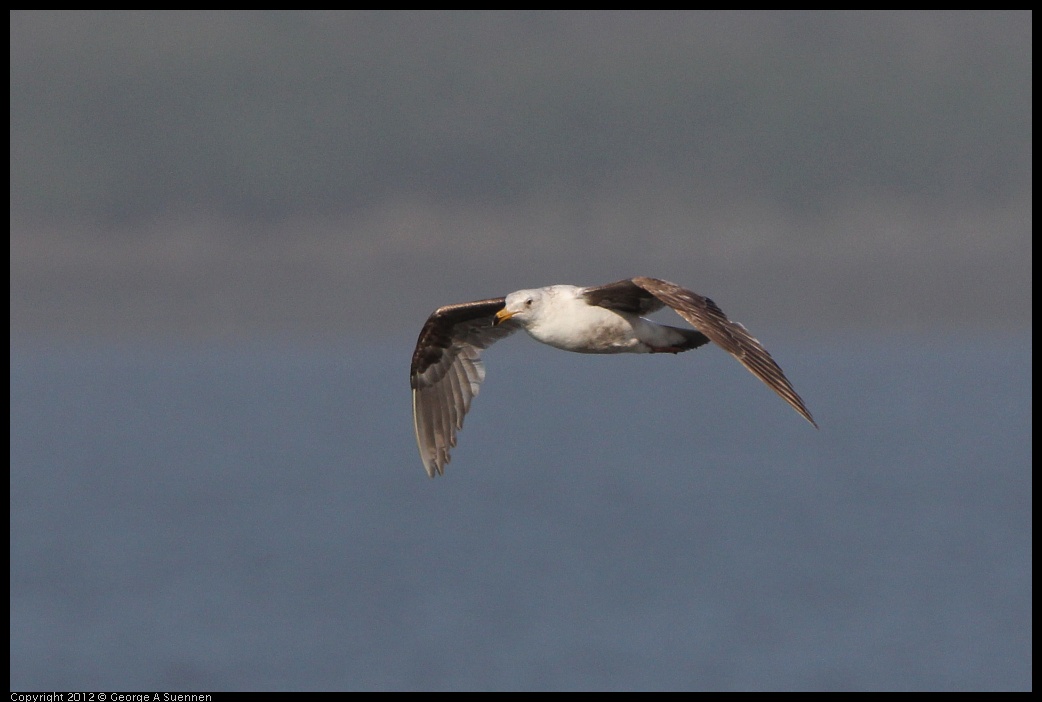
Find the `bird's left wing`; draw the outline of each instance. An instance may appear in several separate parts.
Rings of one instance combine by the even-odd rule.
[[[426,470],[431,477],[443,473],[444,467],[450,460],[450,449],[456,445],[456,435],[485,375],[485,369],[479,353],[496,341],[509,335],[519,328],[518,323],[509,320],[493,326],[494,314],[504,307],[504,297],[440,307],[432,313],[421,330],[412,359],[410,377],[412,391],[414,423],[418,447]]]

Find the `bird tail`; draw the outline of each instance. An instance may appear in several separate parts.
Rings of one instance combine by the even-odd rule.
[[[667,328],[681,335],[684,339],[683,343],[677,345],[679,351],[685,351],[694,349],[703,346],[709,342],[709,338],[697,330],[668,326]]]

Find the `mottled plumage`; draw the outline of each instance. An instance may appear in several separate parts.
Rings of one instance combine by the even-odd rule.
[[[583,353],[676,353],[696,348],[712,341],[728,352],[784,399],[812,425],[817,426],[803,402],[767,351],[741,324],[729,320],[720,308],[710,299],[669,282],[653,278],[638,277],[592,288],[563,285],[519,291],[504,297],[446,306],[435,311],[422,328],[412,360],[410,380],[417,442],[425,468],[431,477],[443,473],[473,397],[477,395],[485,374],[479,352],[522,327],[537,340],[560,349]],[[642,317],[667,305],[694,326],[694,330],[661,325]]]

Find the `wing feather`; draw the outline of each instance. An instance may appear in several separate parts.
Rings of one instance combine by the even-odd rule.
[[[428,319],[420,333],[412,360],[410,376],[413,398],[414,427],[418,446],[425,468],[431,477],[442,474],[445,466],[450,460],[450,449],[456,445],[456,436],[485,375],[481,351],[496,341],[509,335],[520,327],[517,323],[509,320],[493,327],[494,314],[504,306],[504,297],[440,307]]]
[[[729,320],[722,310],[711,299],[664,280],[645,277],[632,278],[633,283],[670,307],[712,341],[723,348],[787,402],[802,416],[814,426],[818,426],[807,409],[802,399],[793,388],[781,369],[762,345],[739,323]]]
[[[649,314],[663,308],[666,304],[652,293],[636,283],[634,278],[603,285],[584,288],[582,294],[588,304],[618,311],[641,315]]]

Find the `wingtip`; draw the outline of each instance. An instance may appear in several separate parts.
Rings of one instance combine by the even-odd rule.
[[[821,430],[819,426],[809,411],[803,403],[801,398],[797,395],[799,402],[798,404],[789,402],[805,420],[806,419],[815,429]]]
[[[820,427],[810,413],[802,403],[797,404],[790,401],[790,403],[796,411],[816,429],[820,430]]]
[[[440,475],[443,475],[444,467],[437,464],[437,462],[431,462],[421,454],[421,459],[428,477],[432,479]]]

